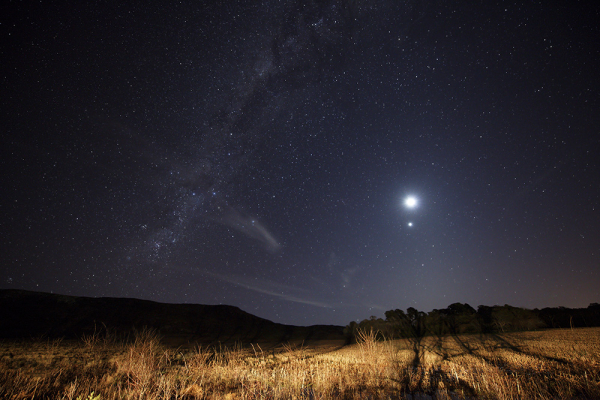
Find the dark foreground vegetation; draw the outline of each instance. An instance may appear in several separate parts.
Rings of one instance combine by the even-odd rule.
[[[358,331],[376,331],[381,338],[409,338],[429,336],[437,336],[480,333],[500,333],[557,328],[592,327],[600,327],[600,304],[592,303],[586,308],[573,309],[562,307],[537,309],[531,310],[508,305],[500,306],[486,306],[480,305],[476,310],[468,304],[454,303],[444,309],[435,309],[428,313],[419,311],[414,308],[408,308],[406,312],[398,309],[386,311],[384,319],[373,316],[358,323],[352,322],[345,328],[344,332],[349,341],[356,341]]]

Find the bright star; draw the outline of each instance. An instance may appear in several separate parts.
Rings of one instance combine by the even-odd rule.
[[[417,200],[414,196],[410,196],[405,199],[404,204],[407,208],[415,208],[417,205]]]
[[[412,227],[413,225],[412,221],[411,223],[410,221],[408,224],[409,227]]]

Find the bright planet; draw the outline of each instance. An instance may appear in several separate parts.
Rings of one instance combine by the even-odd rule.
[[[407,208],[415,208],[417,205],[417,200],[414,196],[410,196],[405,199],[404,204]]]

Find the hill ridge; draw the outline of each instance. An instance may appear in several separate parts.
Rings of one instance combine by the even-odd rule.
[[[121,335],[147,328],[157,331],[162,337],[172,341],[208,343],[240,343],[333,340],[344,340],[343,327],[332,325],[299,326],[276,323],[249,313],[236,306],[192,304],[185,303],[175,304],[132,298],[74,296],[16,289],[0,289],[0,338],[62,337],[67,338],[76,338],[104,329]]]

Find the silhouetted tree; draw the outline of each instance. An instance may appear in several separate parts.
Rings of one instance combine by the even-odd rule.
[[[479,305],[477,311],[477,318],[481,332],[485,333],[489,333],[494,331],[494,323],[492,313],[494,308],[487,306],[483,305]]]
[[[454,303],[443,309],[435,309],[427,314],[410,307],[405,311],[398,309],[389,310],[385,312],[385,320],[374,316],[359,323],[352,322],[346,327],[345,331],[349,337],[353,337],[357,329],[373,330],[381,333],[380,338],[408,338],[413,345],[420,343],[421,338],[427,335],[435,335],[440,341],[443,336],[448,334],[505,332],[523,330],[532,330],[549,327],[554,328],[585,327],[600,326],[600,303],[591,303],[587,308],[571,309],[563,307],[538,309],[532,310],[508,305],[500,306],[488,306],[480,305],[476,310],[468,304]]]
[[[468,333],[474,333],[479,331],[479,324],[477,323],[476,312],[474,308],[467,304],[455,303],[449,306],[445,309],[439,312],[446,316],[444,320],[448,329],[449,333],[453,334]]]

